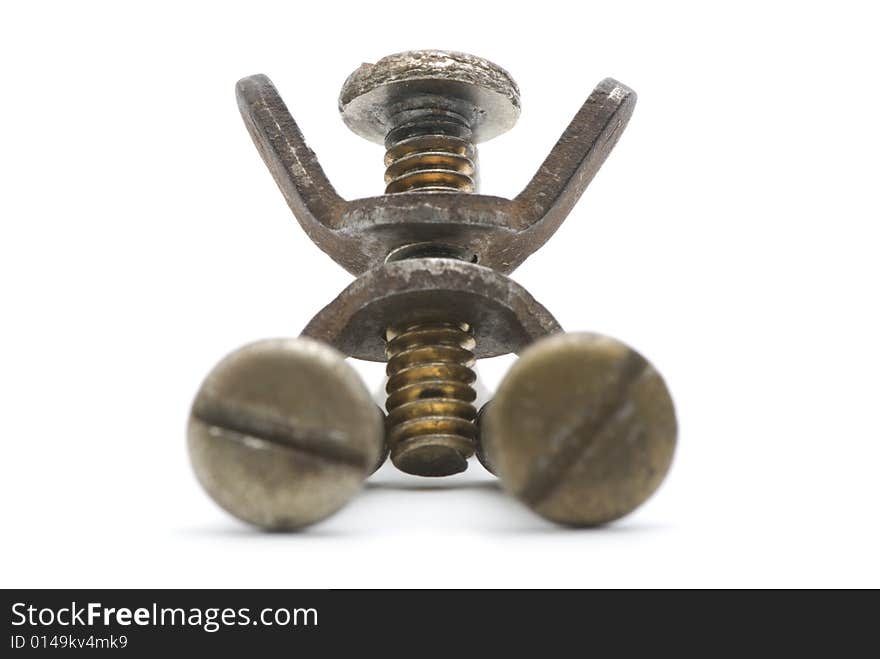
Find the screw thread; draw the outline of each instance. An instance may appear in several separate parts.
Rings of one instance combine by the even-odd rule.
[[[386,194],[415,191],[422,192],[462,192],[471,193],[476,191],[476,150],[470,125],[464,117],[452,111],[434,108],[422,108],[403,111],[395,115],[392,128],[386,136],[385,174]]]
[[[404,472],[425,476],[443,476],[465,471],[469,457],[474,453],[477,433],[474,383],[476,376],[473,370],[475,341],[467,324],[447,321],[430,321],[392,327],[386,331],[387,376],[387,441],[393,463]],[[477,187],[476,149],[470,124],[461,114],[440,107],[443,103],[430,107],[411,108],[396,113],[385,139],[386,194],[409,192],[444,192],[473,193]],[[441,246],[422,247],[432,254],[448,256]]]
[[[476,437],[476,410],[473,404],[477,394],[471,385],[477,377],[471,368],[475,361],[473,350],[475,341],[467,324],[447,322],[421,322],[390,329],[386,332],[387,376],[387,439],[393,463],[402,471],[422,476],[441,476],[465,471],[468,459],[474,453]]]

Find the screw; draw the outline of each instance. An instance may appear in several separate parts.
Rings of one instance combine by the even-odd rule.
[[[226,398],[269,402],[239,411],[240,405],[219,405],[210,376],[194,406],[189,442],[198,477],[212,496],[238,516],[270,528],[296,527],[324,517],[345,502],[385,448],[398,469],[433,477],[464,471],[473,452],[521,500],[549,519],[573,525],[599,525],[633,510],[657,488],[669,467],[675,443],[677,421],[663,380],[639,354],[617,341],[595,335],[564,335],[549,311],[506,276],[553,235],[616,144],[637,102],[635,92],[612,78],[602,80],[585,101],[526,187],[512,199],[478,195],[477,144],[510,129],[521,111],[517,86],[503,69],[479,57],[442,51],[411,51],[362,66],[345,81],[338,103],[343,120],[356,134],[385,145],[386,194],[347,201],[336,192],[271,81],[261,74],[242,79],[236,87],[239,108],[255,144],[299,223],[318,246],[357,278],[307,324],[303,332],[355,358],[388,362],[386,444],[383,448],[380,418],[356,376],[341,374],[340,354],[311,358],[295,342],[266,348],[266,360],[291,360],[275,372],[268,364],[252,370],[218,367],[217,382],[237,382]],[[523,353],[492,401],[476,415],[473,360],[512,352]],[[334,382],[320,397],[306,382]],[[320,461],[323,472],[298,463],[304,459]],[[305,363],[322,372],[304,378]],[[279,464],[270,451],[279,451],[289,463]],[[335,484],[333,470],[345,472]]]
[[[673,404],[663,379],[642,356],[618,340],[594,334],[577,333],[556,335],[539,340],[526,349],[504,378],[493,400],[481,412],[481,458],[498,475],[504,487],[540,515],[557,522],[577,526],[600,525],[632,512],[658,488],[670,465],[676,441],[677,427]]]
[[[474,453],[476,434],[474,401],[477,394],[471,385],[477,377],[471,367],[476,362],[472,350],[475,344],[466,324],[426,322],[389,330],[387,334],[388,375],[386,408],[388,412],[388,442],[393,463],[404,472],[427,476],[440,476],[461,472],[467,468],[467,457]]]
[[[188,427],[189,452],[197,478],[205,490],[220,506],[238,518],[267,530],[295,530],[323,519],[342,507],[359,489],[382,455],[383,438],[382,417],[361,379],[336,350],[317,341],[301,338],[260,341],[243,347],[224,358],[206,377],[193,404]]]
[[[390,55],[373,64],[363,64],[345,81],[339,99],[339,109],[346,124],[355,132],[365,138],[386,145],[386,194],[412,191],[425,192],[475,192],[477,188],[476,143],[488,140],[510,129],[518,118],[520,107],[518,87],[510,75],[502,68],[484,59],[462,53],[432,50],[419,50]]]
[[[425,50],[390,55],[373,64],[364,64],[345,80],[338,103],[344,122],[357,134],[386,146],[386,193],[472,193],[478,189],[476,144],[503,133],[514,125],[520,110],[518,86],[506,71],[487,60],[460,53]],[[476,435],[473,381],[474,342],[467,319],[433,318],[386,329],[389,382],[387,386],[388,436],[392,462],[404,472],[425,476],[444,476],[464,471],[475,448]],[[432,257],[471,259],[469,254],[453,246],[427,240],[402,246],[389,254],[389,260]]]

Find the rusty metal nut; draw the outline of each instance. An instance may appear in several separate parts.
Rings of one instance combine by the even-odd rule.
[[[225,357],[206,378],[193,404],[188,427],[188,446],[193,467],[199,483],[222,508],[244,521],[269,530],[294,530],[328,517],[353,497],[383,454],[383,418],[359,376],[336,350],[310,338],[263,340],[246,346]]]
[[[591,526],[610,522],[634,510],[657,489],[669,469],[676,443],[677,425],[672,399],[662,378],[642,356],[618,340],[595,334],[558,334],[541,339],[525,350],[505,377],[492,401],[481,416],[481,450],[504,487],[541,516],[556,522],[576,526]]]

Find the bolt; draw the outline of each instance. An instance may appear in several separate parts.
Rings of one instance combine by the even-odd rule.
[[[513,126],[520,113],[519,89],[511,76],[502,68],[484,59],[462,53],[432,50],[419,50],[387,56],[374,64],[363,64],[345,81],[339,99],[339,109],[346,124],[356,133],[365,138],[386,145],[386,194],[409,192],[475,192],[477,187],[476,144],[501,134]]]
[[[477,377],[471,367],[476,362],[471,349],[476,345],[466,325],[435,322],[424,322],[389,330],[387,334],[388,375],[386,408],[388,412],[388,442],[393,463],[404,472],[426,476],[441,476],[461,472],[467,468],[467,459],[474,451],[476,434],[474,401],[477,394],[471,385]]]
[[[478,188],[476,143],[490,139],[512,128],[520,112],[519,88],[507,72],[489,61],[461,53],[426,50],[395,54],[358,68],[344,83],[338,103],[343,120],[357,134],[386,146],[386,194],[409,193],[473,193]],[[473,382],[474,342],[467,319],[433,318],[418,322],[391,325],[386,331],[389,382],[387,386],[388,436],[392,462],[404,472],[425,476],[445,476],[466,470],[468,458],[474,453],[476,432]],[[388,255],[389,261],[410,258],[459,258],[470,261],[472,255],[453,245],[434,243],[427,235],[424,240],[400,246]]]
[[[385,145],[385,195],[348,201],[337,194],[269,78],[253,75],[237,84],[239,106],[253,140],[292,210],[312,240],[358,278],[312,319],[303,332],[360,359],[387,360],[387,427],[362,383],[334,349],[311,340],[278,340],[253,344],[224,359],[208,377],[195,401],[189,427],[190,452],[198,480],[219,504],[242,519],[267,528],[297,528],[324,518],[344,504],[388,453],[398,469],[418,475],[439,476],[462,472],[473,453],[514,494],[541,515],[558,522],[579,526],[606,523],[636,508],[658,487],[669,467],[676,440],[676,420],[670,396],[657,371],[635,351],[612,339],[590,334],[564,335],[552,315],[506,275],[554,234],[613,147],[633,111],[636,93],[613,79],[605,79],[593,90],[525,189],[513,199],[478,195],[477,146],[512,127],[520,112],[519,89],[504,69],[471,55],[441,51],[411,51],[363,65],[346,80],[338,102],[343,120],[356,134]],[[491,403],[476,414],[473,365],[476,358],[522,352]]]
[[[336,350],[317,341],[301,338],[260,341],[243,347],[224,358],[206,377],[193,404],[188,427],[189,454],[199,483],[220,506],[238,518],[267,530],[293,530],[317,522],[341,508],[360,488],[362,483],[383,456],[382,416],[360,378]]]
[[[676,441],[677,427],[672,399],[661,376],[641,355],[619,341],[595,334],[558,334],[540,340],[528,347],[504,378],[490,404],[481,411],[481,457],[499,477],[503,486],[538,514],[556,522],[578,526],[600,525],[633,511],[657,489],[669,469]]]

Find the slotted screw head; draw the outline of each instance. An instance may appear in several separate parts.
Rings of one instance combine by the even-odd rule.
[[[384,433],[382,416],[360,378],[335,349],[309,338],[264,340],[246,346],[225,357],[207,376],[193,404],[188,427],[188,445],[192,464],[200,484],[221,507],[240,519],[268,530],[292,530],[317,522],[338,510],[358,491],[383,452]]]
[[[539,514],[559,523],[581,526],[597,525],[612,521],[634,510],[656,490],[669,469],[676,442],[677,426],[672,400],[662,377],[642,356],[618,340],[595,334],[557,334],[540,340],[525,350],[506,376],[481,418],[481,442],[485,456],[505,488]]]

